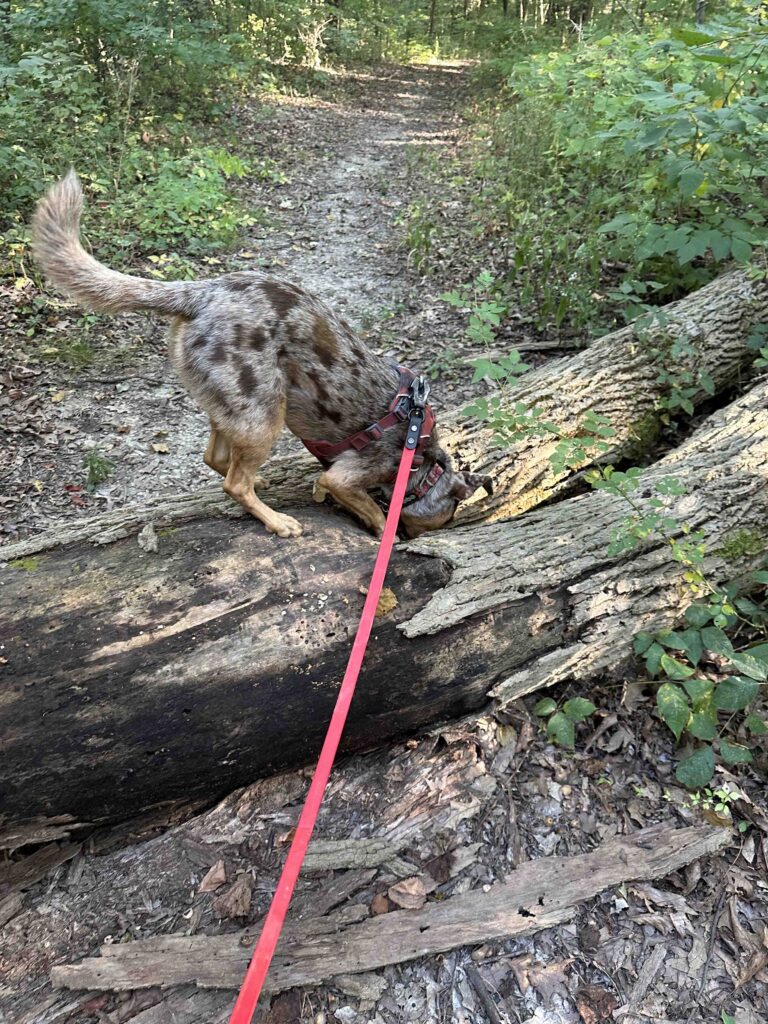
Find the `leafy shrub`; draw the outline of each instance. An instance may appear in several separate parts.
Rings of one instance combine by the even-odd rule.
[[[503,238],[509,295],[532,312],[539,326],[611,324],[609,298],[614,310],[633,317],[644,304],[660,302],[708,281],[730,260],[746,263],[766,241],[768,112],[768,27],[748,12],[700,30],[606,35],[521,60],[508,56],[503,81],[481,111],[469,162],[462,167],[469,180],[476,235],[496,248]],[[496,57],[491,68],[498,74],[506,61]]]

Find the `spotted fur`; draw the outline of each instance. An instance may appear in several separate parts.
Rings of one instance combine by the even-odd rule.
[[[107,268],[84,251],[78,236],[83,191],[73,171],[40,200],[33,222],[34,254],[49,280],[90,309],[114,313],[131,310],[153,311],[171,318],[169,348],[171,361],[185,387],[210,417],[213,433],[206,460],[226,476],[225,489],[273,528],[265,517],[251,506],[248,484],[227,484],[238,459],[255,478],[254,462],[265,457],[283,423],[300,438],[336,442],[382,417],[394,395],[399,371],[365,345],[348,324],[318,299],[292,283],[276,280],[260,272],[236,272],[214,279],[191,282],[160,282],[122,274]],[[399,460],[405,428],[389,430],[381,440],[361,452],[346,452],[322,476],[323,486],[375,530],[380,531],[384,519],[364,492],[376,487],[387,488]],[[445,525],[451,518],[459,501],[487,482],[455,470],[434,432],[426,450],[424,466],[414,477],[415,486],[437,461],[447,470],[425,497],[408,506],[402,522],[411,534]],[[219,456],[229,449],[229,463]],[[268,510],[277,522],[281,515]]]

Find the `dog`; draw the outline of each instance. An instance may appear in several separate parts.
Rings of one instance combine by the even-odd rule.
[[[269,455],[284,424],[320,458],[324,468],[315,485],[315,499],[321,501],[329,494],[377,535],[382,534],[386,517],[367,491],[378,488],[390,496],[407,429],[401,417],[381,430],[360,430],[394,409],[410,372],[394,366],[368,348],[346,322],[315,297],[295,285],[258,272],[232,272],[217,278],[186,282],[165,282],[131,276],[109,269],[86,252],[79,241],[83,194],[78,177],[72,170],[40,200],[32,221],[33,254],[48,280],[89,309],[100,312],[147,311],[170,318],[169,358],[183,385],[209,417],[211,431],[203,461],[224,478],[223,490],[279,538],[298,537],[303,529],[294,518],[271,509],[254,491],[264,484],[257,472]],[[409,538],[444,526],[452,520],[459,504],[482,486],[491,494],[491,478],[456,469],[434,431],[421,442],[416,472],[412,472],[400,524]],[[362,435],[365,443],[344,441]]]

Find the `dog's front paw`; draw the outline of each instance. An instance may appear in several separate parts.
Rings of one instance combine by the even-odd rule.
[[[277,514],[267,524],[267,529],[282,538],[297,537],[302,535],[303,529],[301,525],[298,521],[287,515],[281,514]]]
[[[318,503],[323,503],[328,493],[328,491],[317,479],[314,483],[312,492],[313,500]]]

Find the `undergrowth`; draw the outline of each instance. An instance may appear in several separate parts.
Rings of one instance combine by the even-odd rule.
[[[439,169],[445,186],[412,206],[407,241],[417,266],[437,267],[457,230],[462,247],[470,233],[476,270],[490,265],[514,304],[527,311],[537,327],[599,333],[636,314],[644,304],[665,302],[707,282],[732,262],[746,264],[766,242],[768,119],[768,28],[753,5],[702,28],[664,26],[647,32],[602,33],[598,27],[580,41],[532,54],[515,47],[481,67],[472,142],[449,170]],[[463,219],[453,213],[457,196],[463,204]]]

